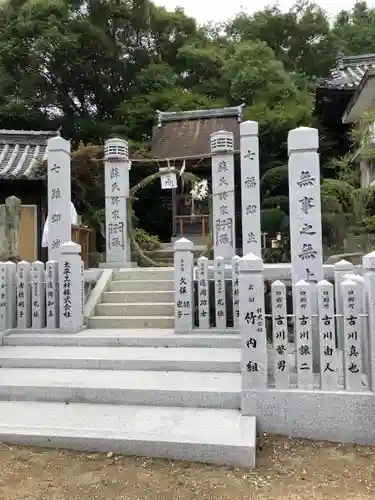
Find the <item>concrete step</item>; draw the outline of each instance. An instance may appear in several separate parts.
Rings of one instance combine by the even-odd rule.
[[[95,316],[88,319],[88,324],[89,328],[109,329],[113,328],[120,329],[118,328],[131,329],[150,329],[154,328],[159,329],[174,328],[175,322],[174,316]]]
[[[143,302],[152,303],[169,303],[174,301],[174,291],[154,291],[150,292],[146,291],[112,291],[112,292],[104,292],[101,298],[102,303],[139,303]]]
[[[20,402],[0,402],[0,442],[17,445],[71,449],[80,451],[107,452],[135,456],[193,461],[241,467],[254,467],[256,443],[255,418],[241,416],[240,411],[233,410],[110,405],[49,403],[43,402]]]
[[[118,303],[120,304],[111,303],[101,304],[96,307],[96,314],[99,316],[141,316],[145,317],[150,316],[167,316],[174,317],[174,303],[145,303]]]
[[[149,268],[122,269],[114,273],[114,280],[139,280],[143,281],[150,280],[174,280],[174,267],[165,267],[161,268],[153,267]]]
[[[241,375],[237,373],[222,373],[163,371],[142,371],[84,370],[9,368],[2,368],[0,372],[0,400],[45,401],[56,401],[84,403],[147,405],[185,407],[239,409],[240,404]]]
[[[191,348],[115,347],[79,347],[81,348],[62,346],[3,346],[0,350],[0,368],[41,368],[74,369],[131,370],[184,371],[217,372],[229,372],[236,373],[240,371],[240,349]]]
[[[82,332],[73,335],[69,334],[53,334],[37,333],[19,334],[15,333],[4,337],[4,345],[13,346],[27,345],[54,346],[86,346],[97,347],[101,346],[114,347],[118,346],[129,347],[189,347],[222,348],[240,348],[240,336],[237,334],[227,334],[223,335],[215,334],[200,334],[198,333],[182,335],[176,334],[173,329],[165,330],[161,329],[155,330],[143,329],[145,330],[87,329]]]
[[[162,291],[174,291],[174,280],[160,280],[156,281],[150,280],[117,280],[109,282],[109,291],[145,291],[149,292]]]

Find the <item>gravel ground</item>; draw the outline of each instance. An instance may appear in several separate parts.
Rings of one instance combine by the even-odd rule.
[[[253,471],[144,458],[131,458],[100,454],[80,453],[56,450],[33,449],[0,445],[0,499],[15,500],[168,500],[203,500],[314,499],[344,500],[357,499],[375,499],[375,448],[324,443],[273,437],[266,437],[260,442],[257,457],[257,469]]]

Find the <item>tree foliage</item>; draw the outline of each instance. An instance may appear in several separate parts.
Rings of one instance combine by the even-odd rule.
[[[108,137],[115,134],[126,136],[134,147],[144,152],[149,147],[157,109],[174,111],[245,104],[244,117],[260,123],[263,218],[271,227],[275,220],[286,221],[288,216],[288,191],[286,139],[289,130],[299,126],[318,126],[323,139],[321,145],[322,171],[334,179],[323,183],[323,205],[330,214],[349,214],[353,209],[350,187],[356,184],[355,170],[342,159],[313,114],[314,86],[318,78],[327,77],[339,54],[354,55],[375,52],[375,9],[359,1],[351,11],[342,11],[331,24],[324,10],[309,0],[300,0],[286,13],[275,4],[251,15],[240,12],[224,26],[209,25],[202,27],[180,9],[170,12],[148,0],[6,0],[0,6],[0,117],[2,128],[21,129],[61,129],[64,136],[72,140],[74,145],[99,145]],[[74,174],[74,191],[79,204],[86,210],[98,202],[102,181],[87,149],[80,147],[74,159],[80,163]]]

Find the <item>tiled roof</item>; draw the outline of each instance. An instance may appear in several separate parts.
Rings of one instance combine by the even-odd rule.
[[[47,131],[2,130],[0,128],[0,179],[13,179],[32,176],[34,167],[40,162],[46,159],[47,153],[47,142],[49,138],[56,136],[59,132]]]
[[[365,54],[367,55],[343,57],[339,59],[337,68],[331,71],[330,78],[324,81],[323,87],[342,89],[354,89],[358,87],[367,70],[371,68],[375,68],[375,54]]]
[[[158,112],[158,124],[154,129],[152,141],[152,153],[154,157],[161,158],[180,158],[190,156],[195,157],[199,157],[210,153],[210,135],[220,130],[223,130],[234,133],[235,149],[239,149],[239,125],[242,119],[242,106],[236,107],[178,112],[166,112],[162,113]]]

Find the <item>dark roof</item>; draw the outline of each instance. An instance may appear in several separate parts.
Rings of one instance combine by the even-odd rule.
[[[367,70],[371,68],[375,68],[375,54],[367,54],[365,55],[343,57],[339,59],[337,67],[330,72],[330,77],[323,82],[322,86],[335,89],[354,89],[358,87]]]
[[[47,154],[47,141],[59,133],[51,131],[35,131],[13,130],[0,130],[0,179],[10,179],[27,178],[32,177],[33,171],[40,162],[46,160]]]
[[[210,154],[210,135],[220,130],[225,130],[234,134],[234,148],[238,151],[240,142],[239,131],[239,124],[242,119],[242,106],[236,107],[179,112],[177,113],[171,112],[158,112],[158,124],[154,129],[152,143],[152,156],[159,158],[180,158],[190,156],[199,158],[201,156]]]

